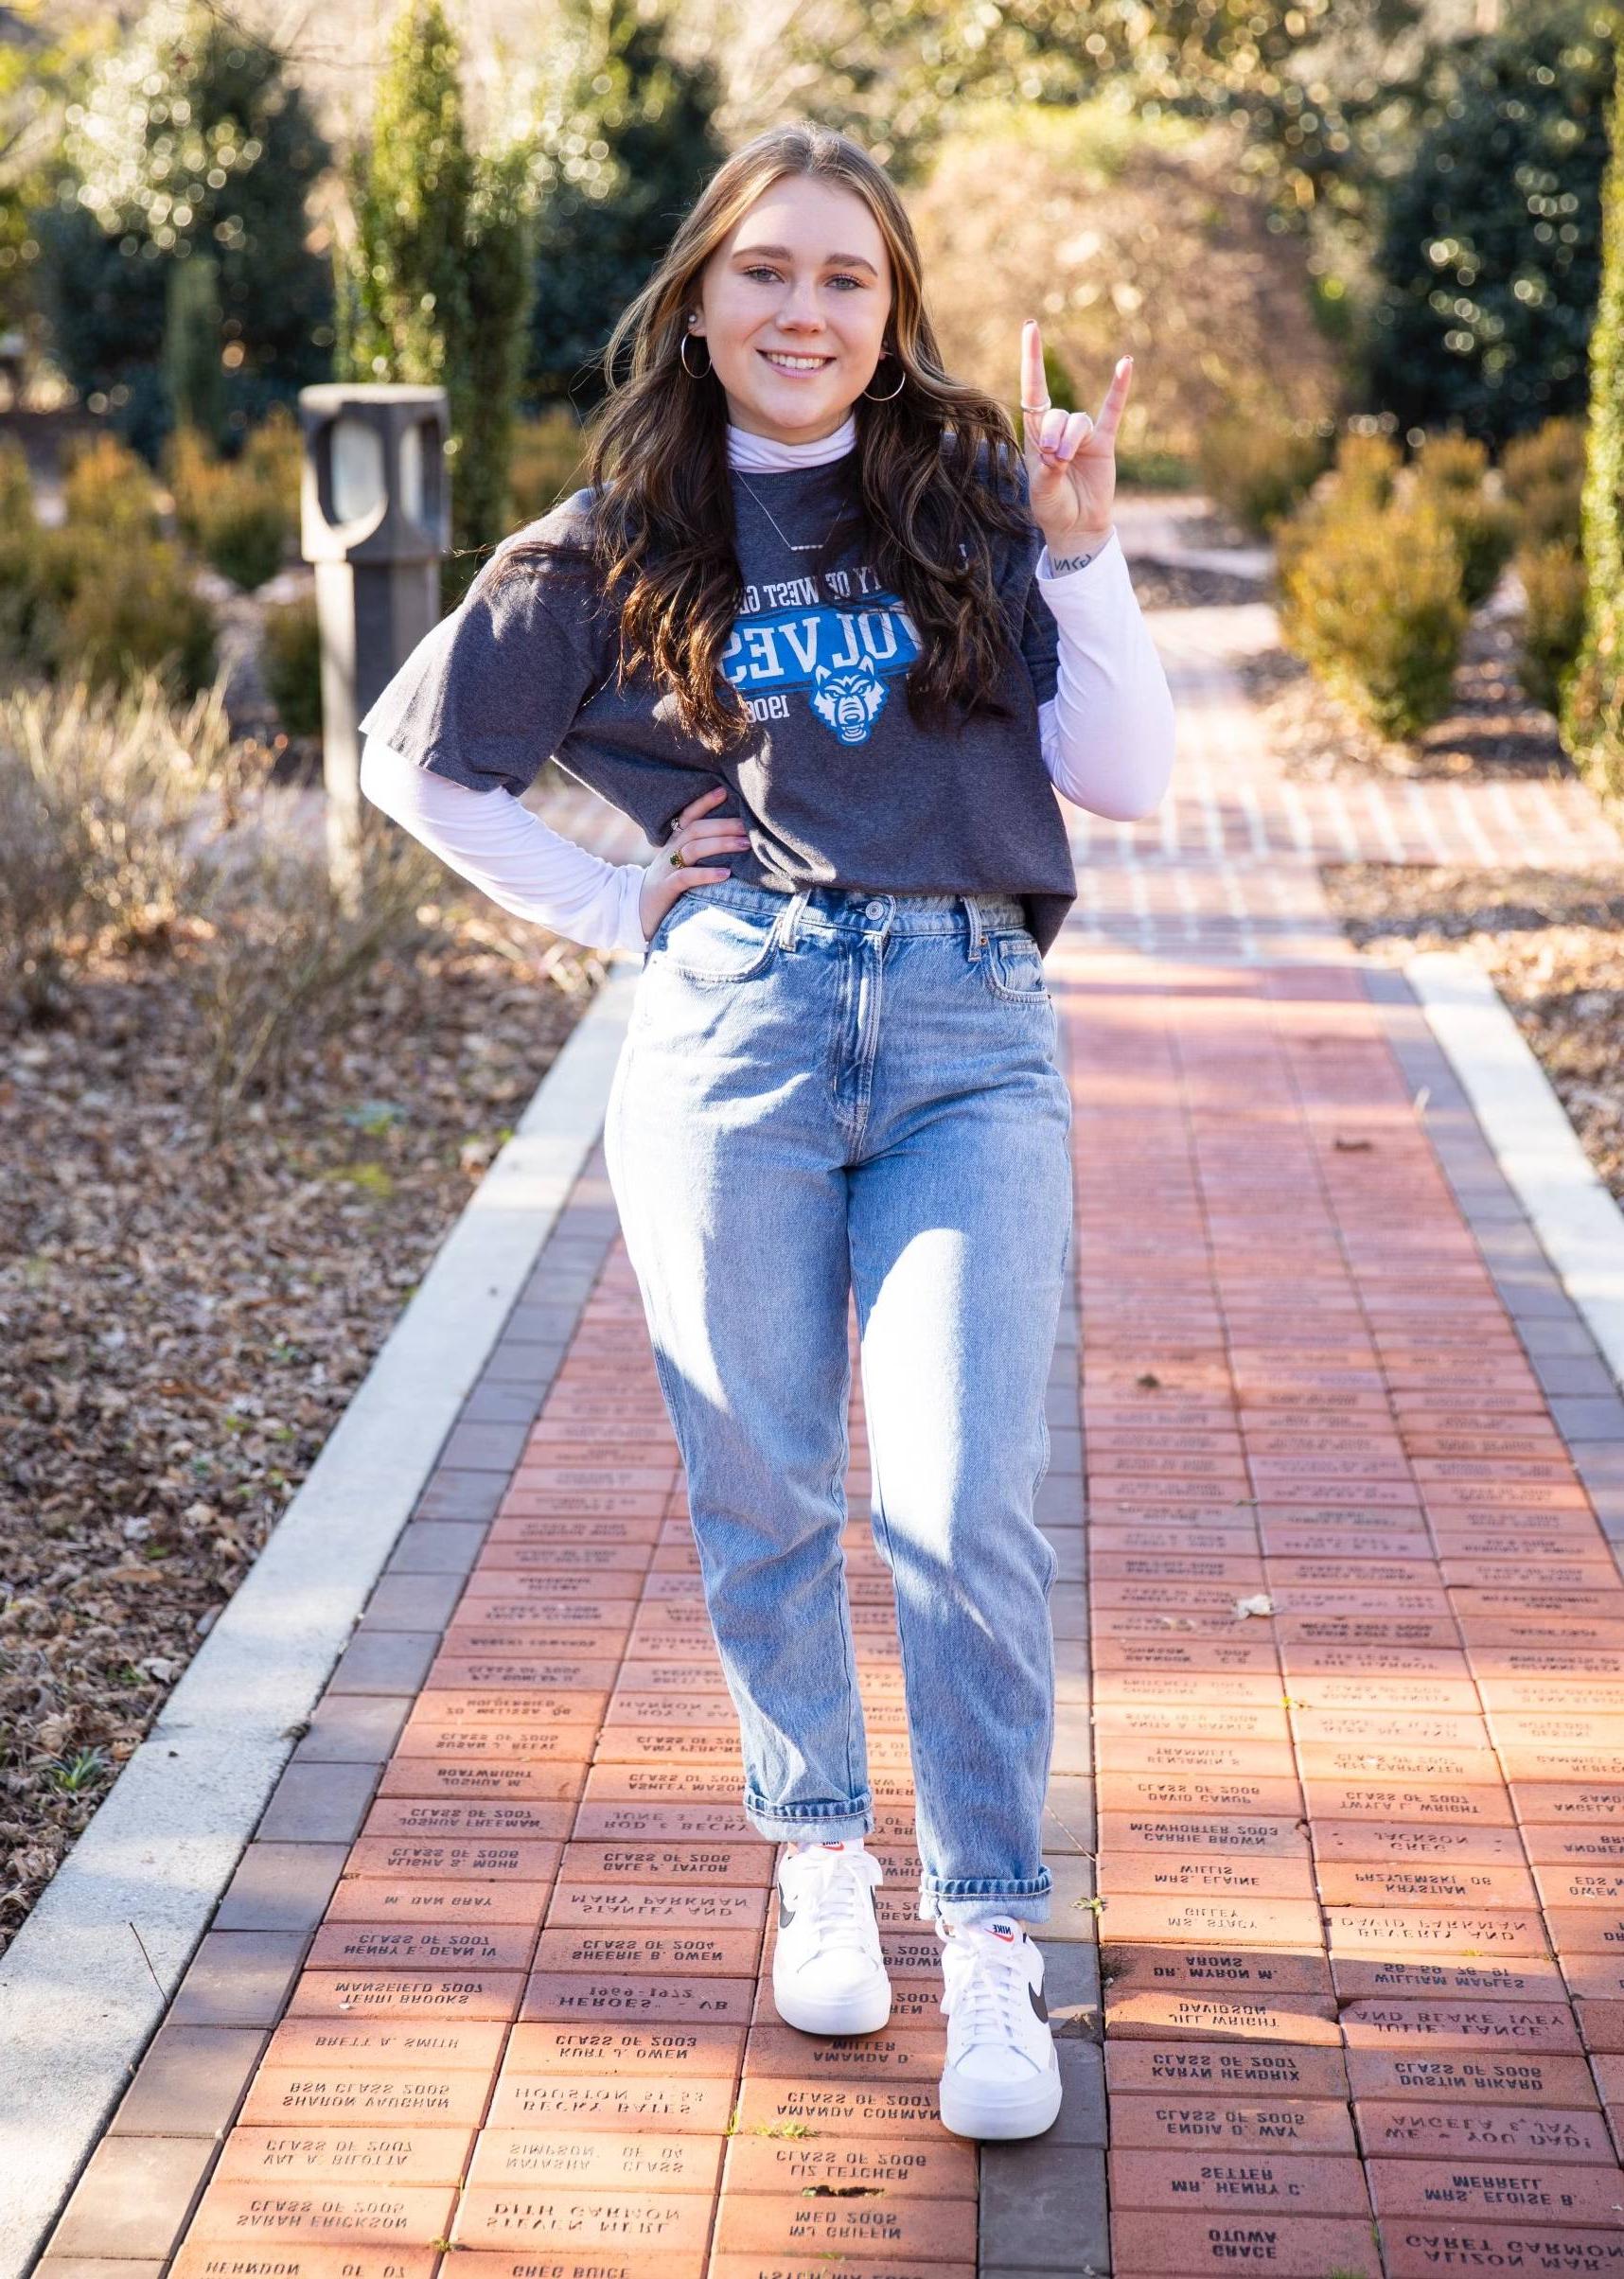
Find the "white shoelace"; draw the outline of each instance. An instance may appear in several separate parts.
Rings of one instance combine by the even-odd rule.
[[[808,1911],[809,1928],[816,1935],[817,1947],[850,1946],[866,1950],[869,1943],[867,1912],[859,1896],[873,1887],[856,1864],[865,1854],[821,1851],[793,1855],[793,1864],[786,1871],[786,1896],[797,1919],[803,1907]]]
[[[1006,1948],[986,1937],[974,1937],[955,1933],[946,1952],[964,1955],[963,1961],[950,1966],[944,1956],[944,1970],[949,1979],[939,2005],[963,2036],[966,2048],[990,2039],[1018,2050],[1016,1996],[1030,2004],[1030,1982],[1024,1964],[1024,1941]]]

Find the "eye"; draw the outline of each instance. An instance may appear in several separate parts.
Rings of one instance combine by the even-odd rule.
[[[765,264],[756,264],[749,267],[741,274],[751,280],[761,276],[775,280],[781,274],[774,268]],[[864,289],[866,281],[843,272],[830,278],[829,283],[849,286],[857,290]]]

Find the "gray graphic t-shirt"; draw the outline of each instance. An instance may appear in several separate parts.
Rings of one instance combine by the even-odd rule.
[[[493,583],[496,563],[521,538],[569,536],[591,495],[580,491],[503,542],[458,607],[420,642],[363,717],[361,727],[432,771],[479,789],[524,790],[547,758],[633,819],[657,846],[682,807],[720,780],[732,795],[718,809],[744,822],[750,846],[724,859],[736,878],[785,890],[825,885],[859,891],[1005,892],[1022,897],[1032,933],[1047,952],[1077,893],[1067,833],[1041,755],[1037,709],[1056,689],[1056,624],[1033,579],[1039,534],[996,539],[997,590],[1015,648],[997,692],[1010,716],[977,716],[953,730],[929,732],[909,717],[904,678],[920,644],[901,597],[882,589],[860,535],[828,554],[820,549],[837,520],[845,480],[838,461],[818,468],[731,475],[744,593],[720,667],[749,708],[755,733],[721,754],[682,733],[672,698],[643,670],[619,686],[613,616],[580,574],[527,561]]]

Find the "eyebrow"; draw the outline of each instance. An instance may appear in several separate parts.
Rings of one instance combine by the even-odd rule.
[[[783,259],[792,258],[791,249],[781,245],[758,245],[735,248],[733,257],[737,258],[747,256],[768,256]],[[863,256],[848,253],[831,253],[824,256],[824,266],[839,264],[864,268],[872,274],[877,274],[874,265]]]

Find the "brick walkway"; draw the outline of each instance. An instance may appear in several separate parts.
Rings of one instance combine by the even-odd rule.
[[[819,2043],[775,2023],[768,1981],[772,1848],[740,1827],[736,1731],[700,1600],[680,1473],[600,1159],[589,1164],[157,2038],[39,2267],[65,2279],[973,2279],[1104,2270],[1176,2279],[1255,2262],[1291,2279],[1472,2270],[1624,2272],[1624,2183],[1609,2126],[1624,2119],[1624,1598],[1607,1533],[1624,1534],[1624,1406],[1527,1229],[1402,979],[1360,963],[1328,922],[1314,866],[1323,857],[1582,862],[1617,845],[1574,786],[1474,786],[1368,800],[1285,784],[1260,746],[1226,658],[1267,629],[1261,607],[1157,618],[1182,716],[1179,787],[1161,816],[1133,828],[1075,822],[1084,901],[1050,962],[1076,1109],[1077,1300],[1056,1352],[1042,1513],[1062,1561],[1053,1597],[1062,1695],[1047,1848],[1057,1898],[1043,1936],[1068,2097],[1050,2138],[976,2152],[934,2118],[942,2042],[934,1938],[916,1919],[907,1753],[888,1580],[868,1537],[860,1392],[855,1394],[848,1556],[888,1881],[878,1897],[898,1995],[892,2032]]]

